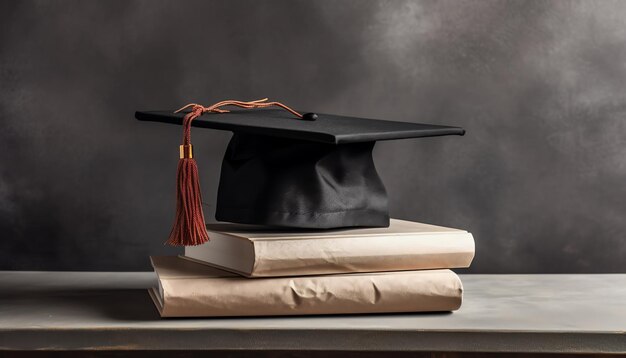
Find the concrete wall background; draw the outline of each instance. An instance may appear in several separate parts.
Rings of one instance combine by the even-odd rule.
[[[211,103],[226,98],[251,99],[267,96],[306,110],[376,118],[465,126],[467,136],[379,143],[375,151],[376,164],[389,192],[392,216],[472,230],[477,241],[477,256],[470,272],[493,273],[534,272],[625,272],[626,259],[626,2],[618,1],[244,1],[0,1],[0,269],[101,270],[148,270],[147,255],[179,252],[164,245],[174,211],[174,182],[181,129],[172,126],[137,122],[132,117],[136,109],[170,109],[189,102]],[[199,159],[205,202],[214,203],[221,159],[230,133],[196,130],[193,135],[196,155]]]

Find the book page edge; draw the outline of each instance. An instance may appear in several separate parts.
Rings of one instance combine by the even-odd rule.
[[[156,309],[161,317],[163,317],[163,303],[159,296],[159,295],[156,288],[151,286],[148,290],[149,295],[151,298],[154,304]]]

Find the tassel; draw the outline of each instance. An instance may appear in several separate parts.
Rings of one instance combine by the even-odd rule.
[[[174,112],[177,113],[191,107],[190,112],[183,117],[183,143],[180,147],[180,160],[178,165],[177,184],[177,204],[174,224],[166,243],[173,246],[191,246],[203,244],[209,240],[202,208],[202,201],[197,164],[193,157],[190,132],[192,121],[206,112],[217,113],[226,113],[230,111],[220,108],[226,106],[234,106],[246,109],[259,108],[265,108],[273,106],[279,107],[291,113],[298,118],[304,118],[301,114],[279,102],[268,102],[267,98],[247,102],[234,100],[222,101],[206,107],[193,103],[187,105]],[[312,116],[311,119],[306,120],[316,120]]]
[[[177,177],[177,204],[174,224],[166,244],[174,246],[191,246],[203,244],[209,240],[202,208],[202,199],[197,164],[193,156],[192,146],[190,142],[190,127],[191,121],[203,112],[196,109],[185,116],[183,123],[184,128],[183,145],[180,146],[180,159],[178,164]]]

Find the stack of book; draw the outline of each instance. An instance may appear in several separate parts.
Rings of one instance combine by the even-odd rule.
[[[389,228],[377,228],[311,231],[288,231],[231,224],[208,225],[210,241],[204,245],[186,247],[183,256],[150,257],[158,279],[158,286],[149,291],[162,317],[194,317],[373,313],[452,311],[461,307],[463,289],[459,277],[449,269],[469,267],[474,255],[474,241],[471,233],[462,230],[392,219]]]

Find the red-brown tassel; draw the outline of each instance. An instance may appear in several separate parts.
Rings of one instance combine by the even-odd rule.
[[[202,199],[197,165],[193,155],[190,134],[192,121],[206,112],[219,113],[226,113],[230,111],[220,108],[226,106],[234,106],[247,109],[258,108],[264,108],[275,106],[290,112],[298,118],[304,118],[301,114],[279,102],[268,102],[268,98],[246,102],[245,101],[229,100],[219,102],[207,107],[192,103],[185,106],[175,112],[176,113],[191,107],[191,111],[183,118],[183,142],[180,148],[180,160],[178,165],[177,184],[177,205],[174,225],[166,243],[175,246],[190,246],[203,244],[209,240],[202,208]]]
[[[190,246],[203,244],[209,240],[202,208],[202,198],[197,165],[193,156],[192,147],[190,141],[190,126],[193,119],[202,114],[202,110],[194,108],[194,110],[185,116],[183,123],[184,128],[183,145],[180,146],[180,157],[177,174],[177,203],[175,221],[166,244],[176,246]]]

